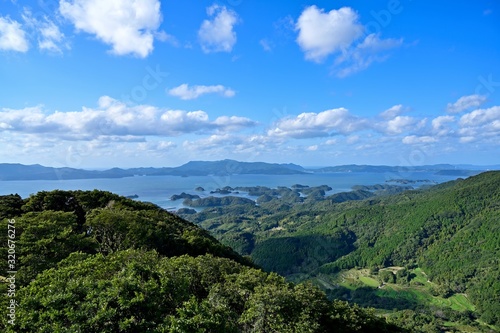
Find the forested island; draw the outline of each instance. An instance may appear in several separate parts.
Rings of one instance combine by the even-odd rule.
[[[15,227],[15,274],[5,259],[1,264],[2,294],[8,295],[15,277],[15,294],[2,298],[0,330],[7,332],[275,332],[498,332],[500,321],[500,172],[496,171],[416,190],[403,185],[356,186],[353,191],[327,195],[330,187],[295,184],[290,187],[268,188],[260,186],[225,189],[254,195],[255,200],[233,201],[232,193],[226,196],[201,198],[180,195],[179,200],[229,200],[212,207],[205,202],[203,211],[184,209],[173,214],[155,205],[101,191],[62,191],[40,192],[27,198],[13,194],[0,197],[0,222],[4,230]],[[8,236],[6,232],[2,237],[2,257],[8,258]],[[7,316],[12,298],[16,303],[14,321]]]

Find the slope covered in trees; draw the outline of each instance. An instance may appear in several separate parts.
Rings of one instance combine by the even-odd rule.
[[[222,245],[202,229],[152,204],[138,202],[106,192],[55,191],[39,193],[26,199],[13,195],[0,197],[0,222],[2,230],[15,229],[15,259],[11,262],[1,261],[1,279],[8,282],[0,284],[1,292],[0,330],[10,332],[297,332],[403,332],[401,328],[378,317],[373,312],[339,301],[330,302],[322,291],[310,284],[291,284],[275,273],[265,273],[230,248]],[[2,237],[1,257],[5,258],[12,253],[7,232]],[[13,300],[15,304],[14,310],[8,308]],[[18,273],[7,273],[15,269]]]
[[[356,293],[349,289],[342,289],[338,284],[338,274],[354,268],[367,268],[384,274],[376,275],[381,285],[385,283],[383,275],[391,274],[390,279],[402,284],[423,285],[415,280],[412,271],[417,268],[425,273],[435,295],[445,299],[457,295],[463,295],[475,305],[475,314],[465,314],[474,318],[479,317],[484,323],[500,325],[500,172],[493,171],[420,190],[406,191],[397,195],[367,198],[361,201],[335,200],[346,195],[294,202],[278,199],[262,202],[259,206],[242,209],[238,206],[211,209],[186,217],[208,230],[225,244],[229,245],[242,254],[250,255],[255,262],[268,270],[280,273],[295,281],[312,280],[321,285],[328,284],[329,295],[352,300],[363,293],[371,297],[380,292],[376,286],[369,290],[357,289]],[[417,299],[409,303],[397,302],[397,296],[378,300],[386,302],[386,309],[410,307],[417,310],[423,301]],[[383,270],[391,267],[399,267],[391,273]],[[372,298],[363,304],[377,305]]]
[[[329,233],[331,228],[346,227],[358,236],[355,244],[356,250],[335,262],[324,267],[325,271],[358,266],[364,267],[411,266],[418,265],[426,272],[429,280],[442,286],[441,295],[447,296],[459,293],[466,293],[475,305],[483,320],[496,325],[500,324],[500,172],[488,172],[471,178],[441,185],[426,191],[413,191],[397,196],[375,202],[364,203],[342,212],[326,214],[322,217],[322,223],[311,228],[305,227],[319,233]]]

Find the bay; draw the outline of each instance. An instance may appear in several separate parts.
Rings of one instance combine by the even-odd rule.
[[[273,188],[280,186],[290,187],[295,184],[312,186],[327,185],[333,188],[326,194],[332,194],[351,190],[353,185],[368,185],[383,184],[392,179],[427,180],[438,183],[456,179],[458,177],[437,175],[431,172],[380,173],[346,172],[344,173],[317,173],[293,175],[239,175],[217,176],[194,176],[190,177],[168,176],[144,176],[121,178],[98,179],[58,180],[6,181],[0,181],[0,195],[17,194],[25,198],[40,191],[63,190],[91,190],[95,189],[108,191],[125,196],[138,195],[137,200],[151,202],[165,209],[174,210],[184,207],[181,200],[174,201],[170,200],[171,195],[183,193],[197,194],[203,197],[212,195],[219,196],[209,192],[227,186],[233,187],[244,186],[265,186]],[[206,190],[202,192],[195,191],[198,186]],[[246,193],[239,193],[240,196],[249,197]],[[418,183],[417,185],[424,185],[429,183]]]

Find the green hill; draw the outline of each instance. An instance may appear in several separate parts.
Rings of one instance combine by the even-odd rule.
[[[204,230],[152,204],[138,202],[106,192],[96,191],[54,191],[41,192],[26,199],[13,195],[0,197],[0,223],[3,230],[1,256],[9,259],[0,262],[1,281],[0,318],[0,330],[6,332],[268,332],[403,332],[404,330],[367,310],[339,301],[329,301],[324,292],[311,284],[293,284],[274,273],[264,273],[248,260],[217,241]]]
[[[244,211],[235,206],[222,209],[208,209],[189,218],[211,232],[225,244],[244,254],[250,255],[255,262],[269,271],[275,271],[294,281],[311,280],[324,288],[333,297],[342,298],[387,310],[398,309],[429,309],[434,314],[455,303],[446,299],[463,297],[473,304],[461,306],[459,313],[443,315],[444,319],[462,315],[473,320],[478,317],[482,322],[500,326],[500,171],[493,171],[424,189],[407,191],[396,195],[369,197],[361,201],[345,201],[351,199],[364,199],[355,195],[344,194],[313,201],[288,202],[275,199]],[[347,270],[369,268],[373,274],[361,274],[356,285],[347,283],[343,286],[341,277]],[[386,290],[397,290],[393,293],[385,293],[372,282],[363,284],[376,278],[376,283],[394,283],[412,290],[389,286]],[[426,274],[426,280],[418,281],[415,268]],[[389,267],[401,267],[400,271],[382,271]]]
[[[442,286],[441,294],[446,296],[465,292],[477,307],[482,319],[489,323],[500,324],[500,172],[487,172],[477,176],[441,185],[425,191],[410,191],[401,195],[379,200],[375,202],[365,202],[342,212],[329,213],[322,216],[321,221],[313,226],[302,227],[312,233],[329,234],[331,229],[339,228],[347,228],[356,234],[355,250],[338,260],[319,269],[325,271],[359,266],[364,267],[411,266],[418,265],[426,272],[429,280]]]

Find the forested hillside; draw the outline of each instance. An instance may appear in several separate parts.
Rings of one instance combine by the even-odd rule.
[[[311,280],[324,288],[331,297],[345,299],[387,310],[400,309],[425,310],[439,317],[443,326],[448,321],[461,320],[467,322],[479,318],[482,323],[500,325],[500,172],[494,171],[420,190],[412,190],[390,196],[365,196],[365,200],[351,201],[348,194],[290,202],[282,198],[261,202],[259,206],[235,206],[209,209],[186,217],[208,230],[225,244],[229,245],[242,254],[250,255],[255,262],[269,271],[275,271],[294,281]],[[356,286],[345,282],[358,273],[357,280],[366,282]],[[457,311],[443,315],[449,309],[441,304],[449,304]],[[453,305],[456,298],[466,302],[461,307]],[[364,198],[352,195],[353,200]]]
[[[404,330],[369,311],[340,301],[329,301],[324,293],[311,284],[293,284],[274,273],[266,273],[228,247],[222,245],[202,229],[152,204],[138,202],[106,192],[54,191],[42,192],[25,199],[16,195],[0,196],[0,223],[3,230],[1,256],[7,260],[1,261],[1,309],[0,331],[5,332],[247,332],[403,332]]]

